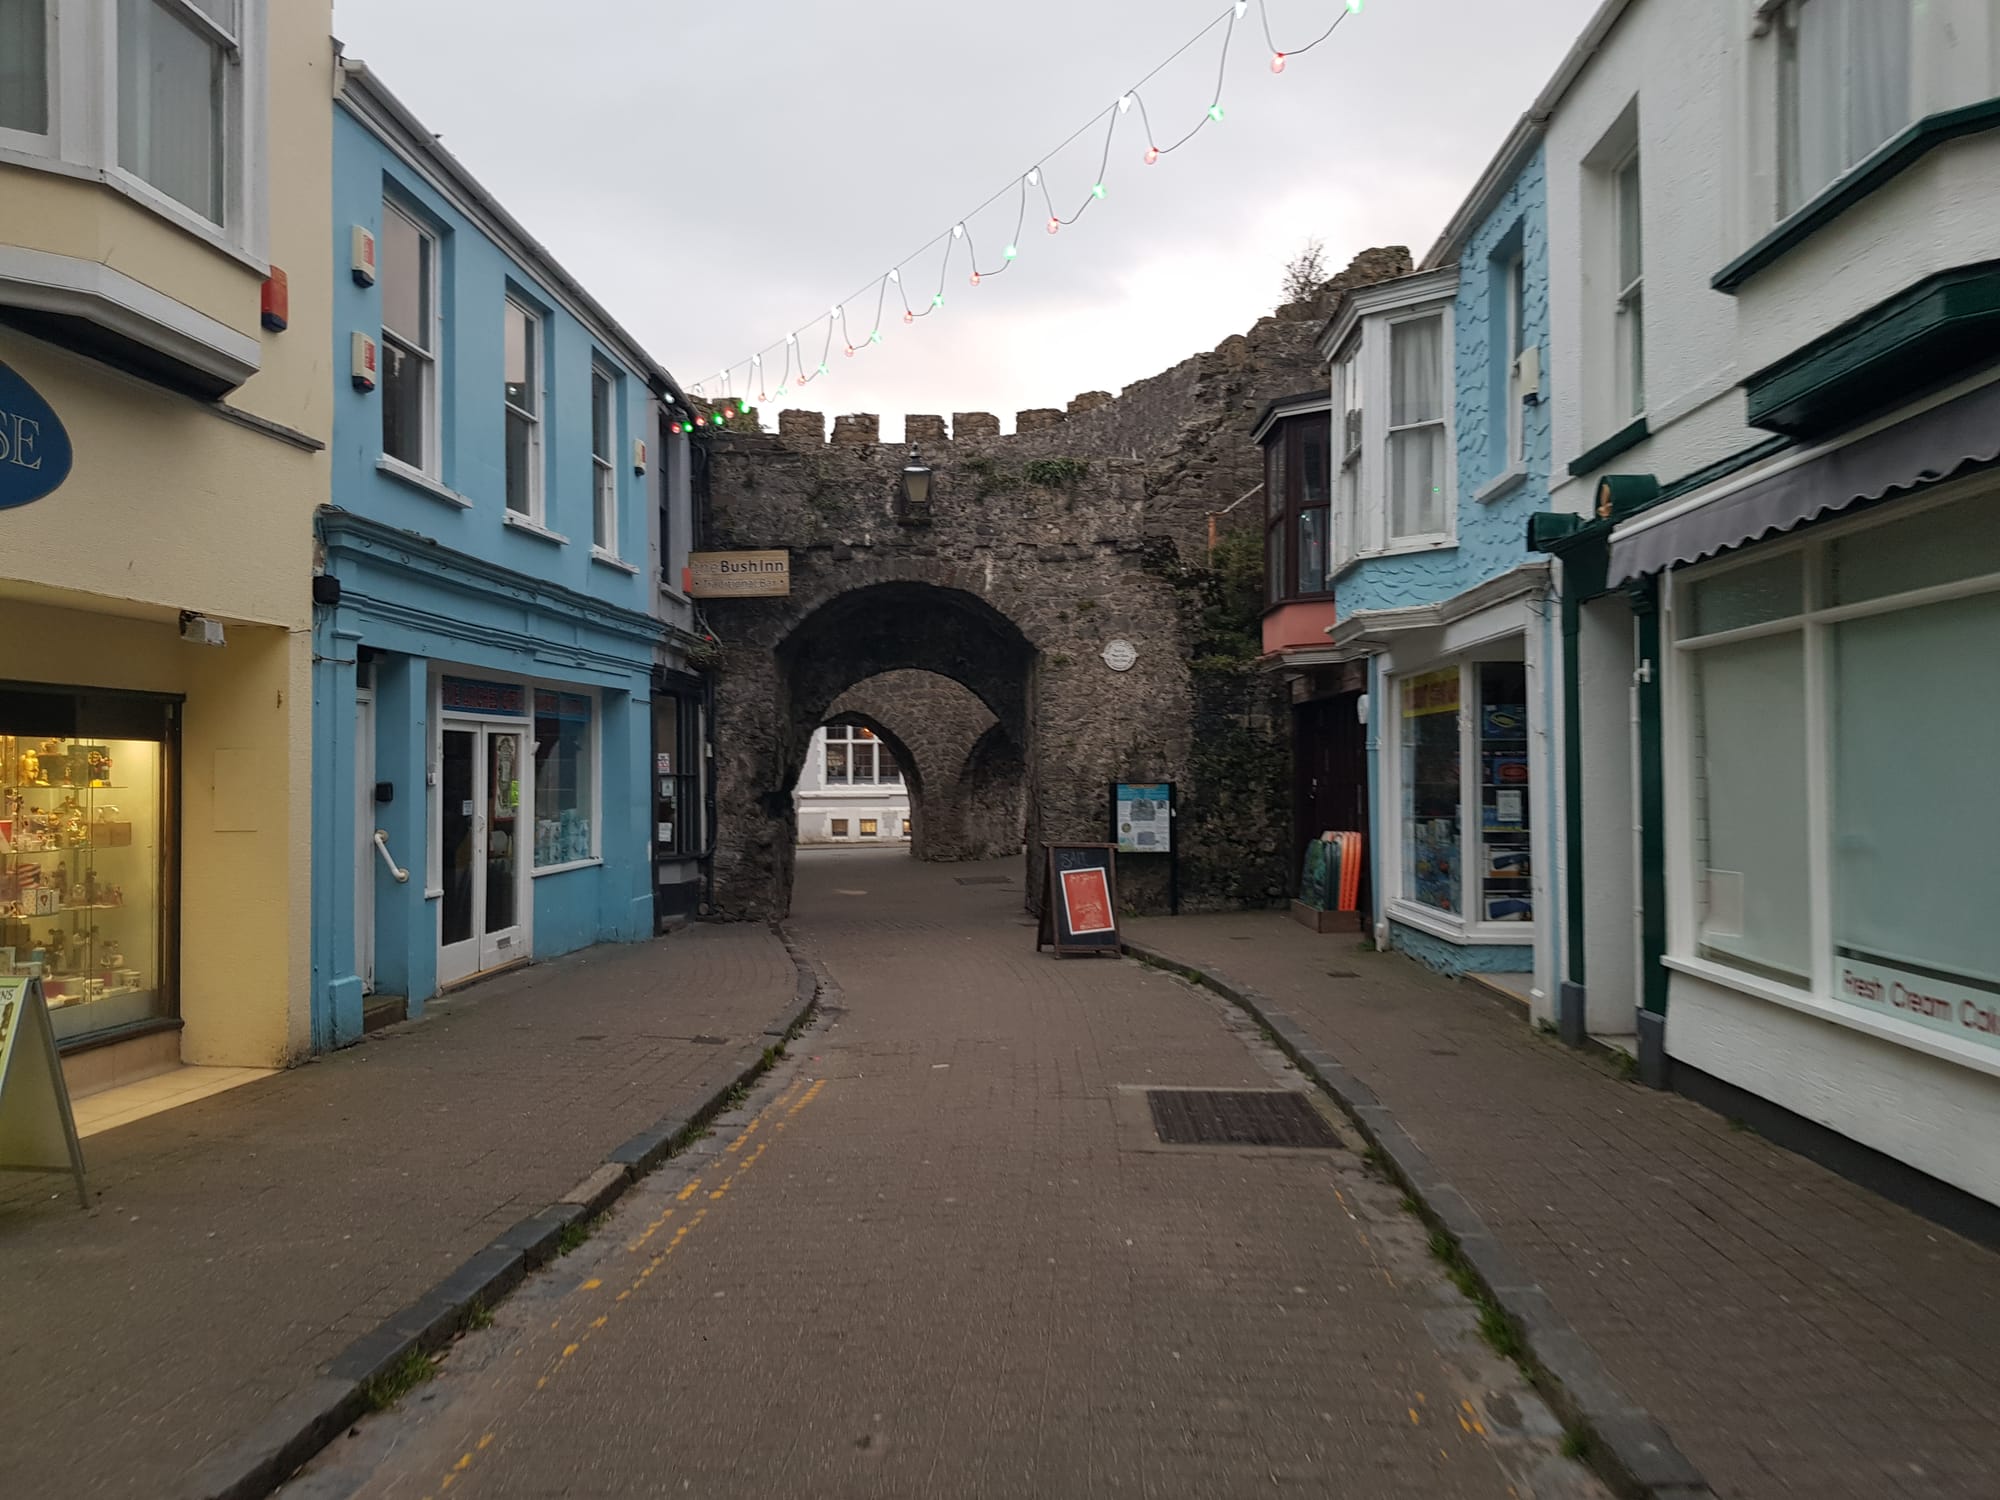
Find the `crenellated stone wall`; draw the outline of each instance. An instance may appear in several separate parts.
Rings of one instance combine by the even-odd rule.
[[[1046,840],[1103,841],[1109,829],[1108,783],[1121,779],[1180,783],[1184,910],[1282,899],[1289,834],[1287,717],[1277,685],[1248,664],[1192,670],[1212,517],[1225,529],[1260,524],[1261,506],[1243,502],[1262,478],[1250,431],[1265,402],[1325,384],[1314,343],[1340,290],[1410,270],[1407,249],[1367,251],[1320,293],[1117,395],[1084,391],[1067,405],[1018,412],[1010,435],[990,412],[906,415],[904,443],[882,444],[877,416],[812,412],[780,411],[775,436],[744,422],[701,432],[708,445],[706,545],[722,550],[784,547],[793,559],[789,600],[705,600],[705,615],[719,639],[718,742],[722,835],[716,866],[719,905],[727,916],[780,916],[790,902],[792,786],[812,731],[840,702],[860,702],[898,674],[932,671],[961,685],[991,717],[950,777],[924,767],[925,853],[940,858]],[[1132,859],[1121,870],[1121,898],[1137,912],[1163,909],[1168,885],[1164,860]],[[903,506],[899,479],[912,443],[933,474],[930,504],[921,516]],[[1115,639],[1135,647],[1137,663],[1117,672],[1103,658]],[[879,720],[908,743],[923,732],[906,717]],[[1030,902],[1040,900],[1040,861],[1028,859]]]

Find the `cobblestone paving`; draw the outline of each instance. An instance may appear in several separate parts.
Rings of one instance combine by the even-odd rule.
[[[1278,914],[1140,920],[1127,926],[1132,939],[1265,994],[1374,1091],[1590,1343],[1628,1394],[1652,1411],[1725,1500],[1802,1496],[1820,1500],[1991,1500],[2000,1493],[2000,1258],[1677,1096],[1648,1091],[1529,1029],[1523,1011],[1483,998],[1398,956],[1359,952],[1351,935],[1317,936]]]
[[[1439,1276],[1417,1223],[1351,1152],[1160,1146],[1138,1086],[1300,1087],[1250,1025],[1213,998],[1133,962],[1036,956],[1018,884],[969,887],[904,857],[844,854],[803,859],[794,931],[841,987],[827,1013],[745,1108],[627,1198],[596,1237],[503,1304],[494,1328],[462,1339],[433,1381],[335,1447],[283,1492],[288,1499],[544,1496],[1231,1496],[1287,1492],[1364,1497],[1600,1497],[1594,1477],[1561,1456],[1549,1415],[1472,1333],[1472,1310]]]
[[[768,1044],[761,1031],[792,1009],[797,971],[777,938],[764,928],[696,928],[652,944],[592,950],[473,987],[411,1022],[311,1064],[92,1138],[84,1144],[96,1207],[84,1214],[60,1178],[8,1183],[0,1221],[0,1497],[172,1496],[203,1456],[238,1439],[349,1342],[407,1304],[502,1230],[566,1192],[628,1136],[711,1095]]]

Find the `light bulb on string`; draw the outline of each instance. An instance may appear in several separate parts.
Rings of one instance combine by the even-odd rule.
[[[1010,243],[1005,248],[1003,252],[1003,258],[1010,261],[1017,257],[1018,251],[1017,245]]]
[[[940,308],[943,304],[944,300],[944,294],[940,292],[935,294],[931,302],[932,309]]]
[[[1118,103],[1118,109],[1121,114],[1127,112],[1130,108],[1133,102],[1133,95],[1129,93],[1120,96]]]
[[[1144,155],[1145,164],[1150,165],[1156,164],[1159,159],[1160,153],[1156,146],[1149,145]]]
[[[903,315],[903,321],[907,324],[913,324],[915,315],[912,310],[906,309]]]
[[[855,347],[850,343],[845,346],[845,357],[852,358],[855,354]]]
[[[1346,0],[1346,8],[1349,14],[1358,14],[1362,12],[1363,6],[1363,0]]]
[[[964,234],[964,223],[955,223],[952,230],[953,238],[956,239],[963,238]]]
[[[969,280],[969,284],[975,287],[981,284],[981,273],[975,269],[970,273]]]
[[[871,331],[869,340],[871,344],[879,345],[881,342],[881,334],[879,328]]]
[[[823,376],[828,373],[828,367],[825,362],[821,362],[817,367],[816,375]]]
[[[888,279],[891,283],[900,284],[900,274],[898,269],[891,269],[887,274]]]
[[[739,398],[738,403],[738,409],[739,415],[746,415],[750,408],[747,399]]]
[[[1219,122],[1223,119],[1224,113],[1223,108],[1218,102],[1210,107],[1208,114],[1208,119]]]
[[[1270,69],[1273,74],[1283,74],[1286,64],[1286,58],[1284,52],[1275,52],[1270,63]]]
[[[1049,234],[1053,235],[1059,232],[1061,223],[1058,217],[1051,215],[1047,222],[1046,229]]]
[[[1102,200],[1105,196],[1106,191],[1105,186],[1101,181],[1093,185],[1092,192],[1093,199]]]
[[[1247,11],[1249,0],[1235,0],[1235,19],[1241,19]]]
[[[1039,184],[1039,168],[1029,170],[1026,180],[1029,186],[1034,186]]]

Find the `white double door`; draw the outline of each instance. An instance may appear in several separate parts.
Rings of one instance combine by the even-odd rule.
[[[531,901],[528,864],[532,849],[532,805],[526,791],[530,770],[525,727],[448,719],[442,723],[439,752],[439,812],[437,828],[441,873],[439,982],[444,985],[530,956]]]

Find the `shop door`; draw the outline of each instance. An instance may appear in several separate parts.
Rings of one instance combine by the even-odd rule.
[[[1345,693],[1297,706],[1294,711],[1294,854],[1290,877],[1295,884],[1301,874],[1307,843],[1328,831],[1354,831],[1362,834],[1364,857],[1357,924],[1366,930],[1372,899],[1367,869],[1370,860],[1367,786],[1366,729],[1359,717],[1360,693]]]
[[[364,996],[373,992],[375,988],[374,894],[378,854],[373,842],[376,806],[374,801],[375,761],[374,707],[371,693],[357,693],[356,707],[355,902],[354,923],[355,945],[355,971],[361,979]]]
[[[443,985],[527,956],[530,950],[527,928],[526,864],[521,847],[525,737],[521,729],[481,725],[447,725],[442,732],[440,776],[440,864],[443,887],[440,921],[439,981]]]

